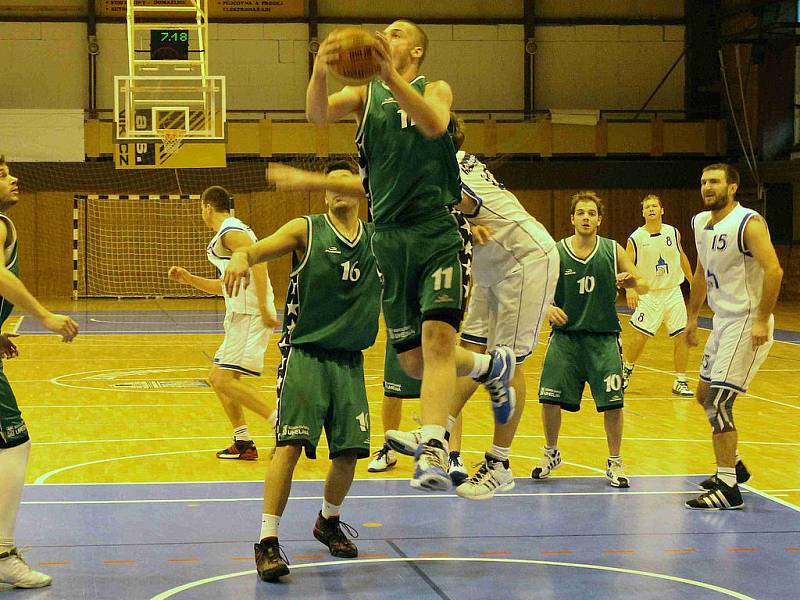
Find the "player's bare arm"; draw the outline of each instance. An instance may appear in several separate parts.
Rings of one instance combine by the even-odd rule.
[[[279,163],[271,163],[267,169],[267,178],[269,182],[276,186],[276,189],[284,191],[328,191],[349,196],[364,197],[365,193],[361,179],[357,174],[342,174],[336,177],[330,177],[323,173],[302,170]]]
[[[174,281],[185,284],[210,294],[217,295],[222,295],[222,281],[218,278],[213,279],[196,276],[184,268],[179,266],[171,266],[168,272],[168,277]]]
[[[237,249],[233,254],[224,275],[224,285],[229,295],[236,295],[240,289],[246,288],[249,283],[250,273],[250,268],[254,265],[276,259],[287,254],[294,252],[301,261],[306,251],[308,240],[308,221],[303,218],[296,218],[285,224],[272,235],[246,247]]]
[[[634,311],[638,305],[639,299],[639,295],[634,288],[625,288],[627,307]],[[627,242],[625,251],[631,261],[635,261],[635,250],[632,242],[629,238]]]
[[[617,280],[618,285],[626,289],[634,289],[639,295],[646,294],[649,290],[649,286],[644,279],[632,260],[619,244],[616,244],[617,270],[618,271]]]
[[[692,347],[698,345],[697,336],[697,322],[700,310],[706,298],[707,288],[705,269],[698,256],[697,263],[691,283],[691,288],[689,301],[687,307],[687,325],[685,331],[687,344]]]
[[[265,327],[273,328],[280,324],[274,312],[270,311],[267,301],[267,292],[268,270],[266,263],[262,263],[251,267],[251,273],[254,284],[262,321]],[[243,231],[237,230],[231,230],[222,235],[222,242],[225,247],[233,253],[237,250],[246,248],[252,244],[251,240]],[[218,280],[218,284],[222,289],[222,280]]]
[[[783,275],[783,271],[778,260],[774,247],[771,242],[767,228],[761,217],[754,217],[748,221],[743,234],[745,248],[749,251],[764,270],[762,296],[752,328],[752,337],[753,349],[768,342],[768,321],[777,301]]]
[[[680,261],[681,267],[685,277],[686,281],[691,282],[693,278],[693,274],[690,263],[683,249],[681,241],[681,234],[676,230],[678,247],[680,255]]]
[[[443,81],[430,82],[425,89],[424,96],[420,95],[400,74],[392,63],[391,54],[388,41],[384,35],[379,33],[378,59],[380,66],[380,76],[393,93],[399,104],[421,133],[426,137],[432,139],[440,137],[446,133],[450,120],[450,115],[453,97],[450,85]]]
[[[327,77],[330,64],[338,59],[339,43],[334,33],[322,42],[317,53],[307,89],[306,100],[306,117],[309,122],[320,125],[338,121],[352,112],[360,118],[366,94],[366,86],[346,86],[341,90],[328,96],[327,87]]]

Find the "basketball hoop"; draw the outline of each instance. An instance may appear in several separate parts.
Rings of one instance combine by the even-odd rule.
[[[180,148],[181,144],[187,133],[185,129],[158,129],[157,131],[159,138],[160,138],[165,152],[172,154]]]

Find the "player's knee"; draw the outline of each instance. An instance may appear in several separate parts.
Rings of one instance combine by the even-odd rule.
[[[216,367],[211,370],[208,377],[210,385],[215,389],[223,388],[227,382],[231,379],[230,373],[232,372]]]
[[[421,379],[423,374],[423,363],[421,350],[418,348],[398,354],[398,361],[401,367],[408,376],[417,379]]]
[[[735,427],[733,407],[737,393],[729,389],[717,388],[710,388],[703,403],[705,412],[714,434],[725,433],[735,431]]]
[[[277,461],[286,465],[294,465],[298,462],[302,452],[302,444],[285,444],[277,447],[272,461]]]

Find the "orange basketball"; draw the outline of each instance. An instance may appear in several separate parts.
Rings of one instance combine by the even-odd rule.
[[[349,85],[364,85],[379,72],[376,49],[378,42],[374,35],[358,27],[347,27],[336,31],[332,34],[339,43],[340,47],[338,60],[330,65],[335,76],[343,82]]]

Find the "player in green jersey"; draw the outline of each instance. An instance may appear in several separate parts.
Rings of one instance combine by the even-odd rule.
[[[617,242],[597,235],[604,209],[601,199],[592,191],[574,194],[571,204],[571,219],[575,234],[562,240],[557,245],[560,256],[560,273],[554,301],[548,315],[553,328],[542,370],[539,393],[546,444],[542,461],[531,473],[535,480],[546,479],[561,462],[557,444],[561,421],[561,409],[578,412],[585,383],[589,383],[598,412],[603,412],[609,451],[605,475],[613,487],[629,487],[629,478],[625,475],[620,454],[623,426],[623,396],[621,350],[619,342],[620,326],[616,311],[617,287],[633,288],[641,295],[650,290],[630,258]]]
[[[422,442],[415,453],[415,471],[411,487],[432,490],[448,490],[446,424],[457,375],[470,375],[487,385],[497,420],[505,424],[513,415],[514,389],[510,383],[515,368],[514,355],[508,347],[497,347],[488,354],[478,354],[456,347],[456,338],[464,313],[471,247],[468,223],[450,210],[460,199],[460,177],[452,140],[453,124],[451,120],[452,89],[445,81],[428,81],[419,72],[427,50],[427,37],[418,26],[407,20],[397,20],[378,35],[379,77],[362,86],[348,86],[329,96],[327,90],[328,66],[338,59],[339,40],[335,32],[321,44],[307,90],[306,113],[310,122],[321,124],[336,121],[351,113],[356,115],[359,123],[356,139],[359,148],[361,176],[375,226],[372,246],[379,269],[384,276],[383,309],[388,335],[398,354],[400,364],[409,376],[421,379]]]
[[[47,575],[33,570],[22,558],[15,545],[15,527],[17,513],[20,505],[25,476],[31,445],[26,425],[23,419],[14,394],[0,362],[0,585],[24,588],[37,588],[51,585],[51,578]],[[18,202],[18,179],[12,176],[4,157],[0,155],[0,246],[3,250],[3,260],[0,271],[0,326],[7,319],[15,304],[38,319],[46,329],[61,336],[63,341],[70,342],[78,333],[78,326],[70,317],[51,313],[42,306],[28,291],[18,278],[17,234],[13,223],[6,214],[7,210]],[[19,355],[18,349],[12,340],[13,334],[0,334],[0,358],[10,359]]]
[[[323,504],[313,531],[315,537],[329,548],[333,556],[349,558],[358,556],[358,549],[342,530],[340,508],[352,483],[357,460],[370,456],[370,424],[364,377],[362,351],[373,344],[377,333],[380,308],[380,282],[374,258],[369,247],[373,227],[358,219],[358,205],[362,195],[349,197],[329,191],[325,197],[327,213],[292,219],[272,235],[246,248],[234,252],[225,275],[225,285],[229,294],[235,295],[240,287],[248,283],[250,267],[292,253],[293,267],[288,287],[282,339],[279,344],[283,359],[278,370],[278,405],[277,448],[266,475],[261,534],[255,548],[258,576],[265,581],[275,581],[289,572],[278,542],[278,523],[288,501],[293,471],[304,448],[308,458],[315,458],[317,445],[323,428],[327,437],[331,464],[325,484]],[[354,168],[351,164],[339,162],[329,165],[327,178],[348,176]]]

